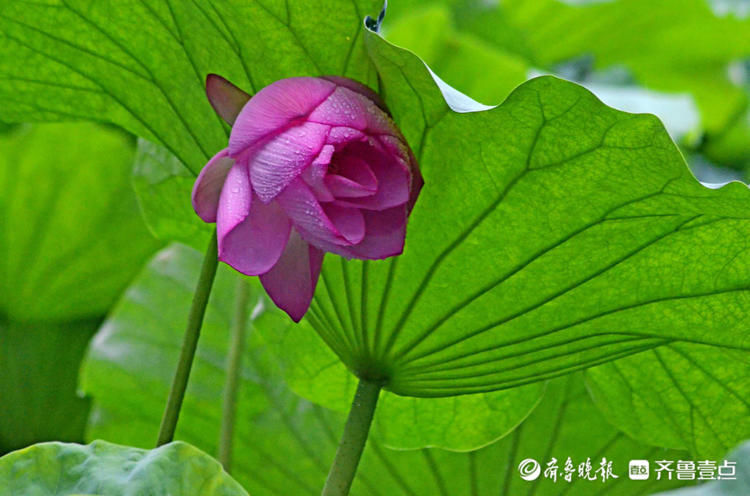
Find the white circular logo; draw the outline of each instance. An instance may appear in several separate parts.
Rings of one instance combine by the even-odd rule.
[[[530,458],[528,459],[523,459],[518,466],[519,473],[521,478],[527,481],[532,481],[537,479],[541,473],[541,469],[540,464],[535,460]]]

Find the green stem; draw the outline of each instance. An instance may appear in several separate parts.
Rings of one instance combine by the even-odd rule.
[[[222,415],[221,431],[218,452],[218,459],[226,471],[230,472],[232,453],[232,447],[237,406],[237,400],[242,358],[245,340],[245,333],[248,317],[248,305],[250,294],[250,287],[246,279],[240,276],[237,283],[234,314],[232,324],[229,350],[227,360],[225,386],[224,384]]]
[[[196,350],[204,315],[216,272],[218,261],[217,237],[214,232],[204,257],[200,275],[193,298],[178,364],[171,387],[166,407],[162,419],[158,436],[157,447],[168,443],[173,440],[191,369]]]
[[[381,388],[379,384],[360,379],[344,430],[343,434],[338,447],[335,458],[331,467],[321,496],[344,496],[348,495],[366,442]]]

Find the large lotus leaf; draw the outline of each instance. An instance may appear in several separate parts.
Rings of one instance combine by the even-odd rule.
[[[134,154],[133,138],[124,133],[92,124],[80,123],[27,126],[0,137],[0,211],[3,218],[0,239],[0,314],[11,320],[35,321],[55,321],[85,319],[102,316],[116,299],[122,289],[157,245],[143,225],[130,184],[130,172]]]
[[[747,296],[744,273],[746,214],[750,191],[738,182],[715,191],[702,186],[692,177],[680,155],[656,118],[610,110],[581,87],[545,76],[521,85],[502,106],[485,112],[452,113],[419,59],[367,33],[368,46],[379,70],[391,108],[422,160],[426,185],[410,220],[406,253],[393,261],[340,263],[335,259],[327,261],[314,311],[322,335],[352,370],[387,376],[389,389],[401,394],[445,395],[510,387],[674,341],[748,350],[741,318]],[[725,312],[709,312],[719,304]]]
[[[421,398],[401,396],[385,391],[381,394],[372,435],[386,446],[399,449],[412,449],[430,446],[458,450],[474,449],[492,442],[515,428],[537,404],[544,391],[544,383],[535,383],[526,386],[496,392],[437,398]],[[328,408],[343,412],[349,409],[356,386],[356,379],[320,338],[308,322],[316,322],[315,316],[297,325],[278,312],[267,312],[256,321],[256,329],[262,333],[283,368],[286,381],[296,393]]]
[[[0,97],[3,102],[3,122],[81,118],[114,123],[136,134],[165,146],[196,175],[209,157],[226,146],[226,127],[205,99],[204,83],[207,73],[218,73],[252,93],[278,79],[298,75],[344,74],[374,83],[374,74],[362,48],[363,17],[378,11],[383,3],[378,0],[340,0],[323,2],[268,0],[115,1],[65,0],[39,2],[22,1],[0,3]]]
[[[45,440],[82,441],[90,401],[76,394],[79,365],[87,344],[107,310],[157,244],[144,227],[131,189],[129,172],[134,154],[133,139],[120,131],[91,124],[50,124],[19,127],[0,136],[0,338],[0,453]]]
[[[681,453],[639,444],[612,428],[590,400],[578,375],[550,382],[538,408],[511,435],[476,452],[459,453],[435,449],[405,451],[388,449],[377,434],[369,440],[353,490],[353,495],[430,494],[447,495],[466,494],[467,488],[476,488],[476,495],[519,494],[546,495],[554,485],[543,480],[533,484],[519,479],[516,466],[529,456],[545,462],[552,456],[564,461],[569,455],[578,464],[590,457],[595,466],[603,455],[614,462],[615,473],[624,476],[628,458],[685,457]],[[186,314],[190,302],[192,285],[200,266],[200,254],[183,246],[173,246],[160,253],[133,284],[95,340],[84,372],[87,391],[97,399],[90,435],[139,446],[152,445],[169,385],[171,367],[179,353],[176,345],[183,328],[173,316]],[[318,495],[342,430],[344,415],[300,399],[284,385],[275,354],[276,344],[267,343],[266,327],[274,319],[285,324],[281,312],[258,301],[258,288],[254,288],[250,302],[253,309],[247,330],[250,334],[243,358],[232,473],[254,495]],[[178,430],[178,436],[209,452],[215,451],[219,433],[222,387],[235,289],[238,277],[224,268],[218,274]],[[597,494],[604,486],[621,495],[647,494],[654,489],[668,489],[672,484],[633,484],[621,479],[607,482],[575,481],[563,484],[571,494]],[[380,406],[376,416],[388,418]],[[255,332],[262,321],[264,333]]]
[[[724,349],[706,345],[672,342],[662,347],[588,370],[585,374],[594,399],[611,421],[633,436],[663,446],[687,449],[696,457],[718,458],[738,443],[750,430],[750,403],[747,395],[750,365],[750,357],[747,352],[736,349]]]
[[[420,159],[426,184],[410,220],[406,251],[400,258],[377,263],[327,259],[309,321],[349,369],[357,374],[387,380],[387,389],[403,396],[444,396],[505,389],[549,378],[673,343],[699,354],[706,346],[737,351],[720,362],[736,374],[746,367],[747,274],[750,191],[738,182],[714,191],[695,181],[661,124],[652,116],[627,114],[606,107],[584,88],[550,77],[535,79],[519,87],[502,106],[488,111],[464,113],[451,112],[420,59],[367,32],[366,43],[381,76],[388,102]],[[743,424],[729,425],[713,421],[726,443],[747,437]],[[741,379],[734,386],[747,396],[750,381]],[[690,416],[680,415],[674,420],[689,430]],[[737,402],[733,415],[747,415],[747,406]],[[688,395],[702,394],[700,387],[686,391]]]
[[[634,441],[611,426],[592,403],[578,373],[567,377],[551,381],[541,403],[524,422],[507,437],[482,449],[465,453],[458,453],[434,449],[411,451],[392,451],[379,449],[375,444],[364,455],[362,470],[373,472],[379,466],[384,466],[392,478],[400,480],[400,490],[385,494],[406,494],[411,495],[434,494],[443,496],[468,494],[480,496],[525,494],[530,496],[563,495],[638,495],[685,484],[685,481],[665,480],[633,481],[628,478],[629,459],[647,459],[654,465],[654,460],[686,458],[683,452],[647,446]],[[519,465],[529,458],[540,464],[541,473],[537,479],[529,481],[520,478]],[[603,458],[612,462],[612,473],[618,477],[603,481],[599,470]],[[557,482],[545,477],[543,472],[553,460],[559,468]],[[578,466],[591,462],[593,480],[587,480],[578,475]],[[564,478],[564,468],[569,458],[575,470],[569,481]],[[382,476],[377,480],[388,480]]]
[[[378,13],[382,0],[339,0],[313,3],[306,0],[247,1],[243,0],[125,1],[57,0],[46,2],[0,2],[0,94],[3,122],[84,119],[114,123],[162,147],[144,143],[139,148],[134,183],[146,221],[159,239],[174,239],[203,247],[206,228],[191,212],[189,196],[193,180],[210,156],[227,146],[228,126],[214,113],[205,96],[204,86],[207,73],[219,73],[252,94],[277,79],[299,75],[343,74],[377,85],[377,80],[362,45],[363,18],[368,14]]]
[[[225,472],[217,461],[189,444],[181,442],[174,442],[152,450],[147,450],[113,444],[103,441],[95,441],[88,445],[70,444],[55,442],[38,444],[9,454],[0,459],[0,493],[4,495],[42,496],[105,495],[135,496],[152,495],[209,496],[247,496],[247,492]]]

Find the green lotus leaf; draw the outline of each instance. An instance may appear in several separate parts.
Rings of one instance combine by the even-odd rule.
[[[0,291],[0,454],[38,442],[51,440],[82,441],[91,402],[77,393],[78,371],[87,343],[110,307],[144,262],[159,246],[143,225],[130,184],[130,171],[134,153],[134,139],[119,130],[88,123],[18,126],[0,136]]]
[[[110,495],[133,496],[178,494],[182,496],[247,496],[247,492],[223,470],[218,462],[198,449],[184,442],[174,442],[152,450],[141,449],[113,444],[103,441],[95,441],[87,445],[53,442],[37,444],[11,453],[0,458],[0,494],[7,495],[41,496]]]

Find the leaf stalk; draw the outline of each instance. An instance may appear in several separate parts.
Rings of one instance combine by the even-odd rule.
[[[217,238],[214,232],[204,257],[199,278],[193,298],[179,359],[160,426],[156,447],[169,443],[173,440],[183,401],[196,351],[202,323],[218,265],[218,257]]]
[[[366,443],[381,388],[381,384],[360,379],[335,457],[322,492],[322,496],[344,496],[348,495],[363,451]]]

